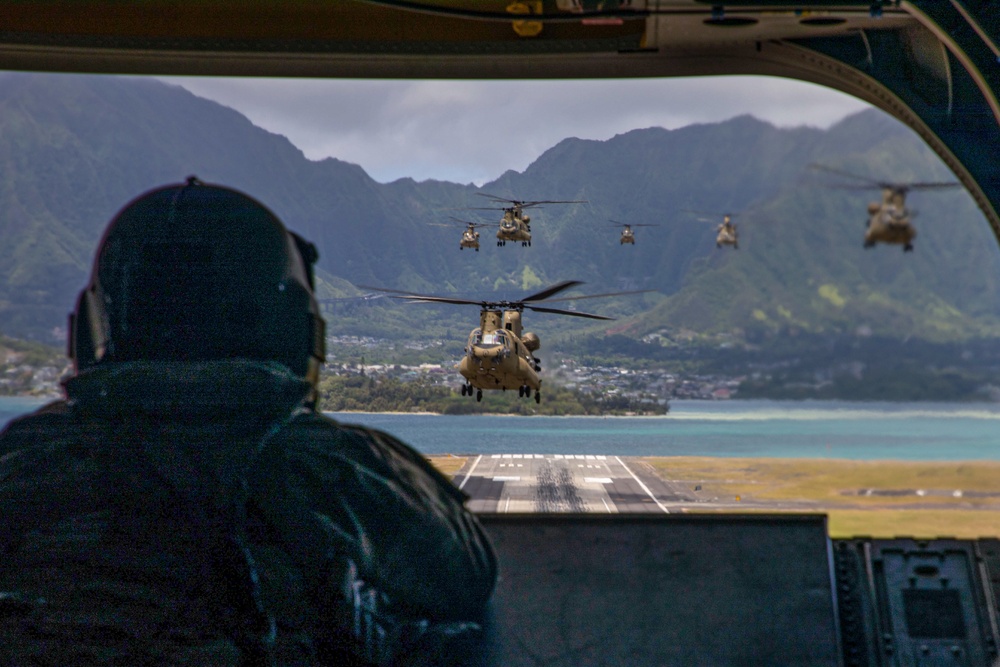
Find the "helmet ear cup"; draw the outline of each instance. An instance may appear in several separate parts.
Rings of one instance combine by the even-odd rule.
[[[100,319],[95,323],[94,318],[99,316],[93,302],[95,297],[93,288],[82,290],[78,297],[76,309],[69,317],[68,356],[73,362],[77,371],[95,364],[99,359],[98,349],[103,350],[106,344],[106,338],[103,334]]]

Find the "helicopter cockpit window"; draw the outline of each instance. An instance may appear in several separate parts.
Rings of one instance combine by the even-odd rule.
[[[480,329],[475,329],[470,333],[469,341],[470,345],[475,345],[479,344],[482,340],[482,333]]]
[[[482,336],[481,344],[486,345],[505,345],[506,339],[502,333],[498,332],[492,332]]]

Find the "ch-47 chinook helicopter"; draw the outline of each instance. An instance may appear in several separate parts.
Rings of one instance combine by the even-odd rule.
[[[523,247],[531,246],[531,239],[530,216],[524,214],[524,209],[539,206],[543,204],[555,204],[586,203],[586,200],[548,200],[526,201],[504,198],[485,193],[476,193],[477,195],[489,198],[498,203],[510,204],[509,206],[474,208],[473,210],[503,210],[503,215],[500,221],[497,233],[497,246],[505,246],[508,241],[520,241]]]
[[[517,301],[486,301],[418,294],[374,287],[361,287],[389,293],[396,298],[417,302],[428,302],[465,305],[478,305],[480,309],[480,325],[470,333],[464,355],[458,366],[459,371],[466,381],[461,387],[461,395],[475,396],[481,402],[483,390],[518,390],[519,397],[528,398],[534,393],[535,402],[539,404],[541,382],[538,373],[541,369],[540,360],[532,354],[541,347],[538,335],[522,330],[522,312],[526,310],[602,320],[610,320],[614,318],[589,313],[553,308],[541,305],[554,302],[638,294],[646,290],[568,297],[553,299],[555,295],[583,283],[579,281],[564,281]]]
[[[477,228],[487,226],[487,223],[477,223],[450,216],[448,217],[455,222],[452,224],[440,222],[429,223],[436,226],[452,227],[456,225],[465,225],[459,245],[460,249],[472,248],[478,253],[480,244],[479,241],[480,234],[476,231]]]
[[[628,244],[635,245],[635,235],[632,227],[652,227],[659,226],[658,224],[650,223],[642,223],[636,224],[624,223],[613,220],[609,220],[612,224],[612,226],[621,227],[622,231],[621,230],[620,245]]]
[[[739,248],[738,234],[736,224],[731,220],[738,215],[734,213],[710,213],[685,209],[684,212],[714,216],[711,218],[698,218],[699,221],[708,222],[712,222],[720,216],[722,217],[722,222],[717,226],[716,247],[720,248],[725,245],[731,246],[735,249]]]
[[[910,221],[917,214],[906,207],[905,198],[909,190],[934,190],[958,187],[959,182],[893,182],[876,180],[818,164],[810,164],[811,168],[828,172],[856,181],[848,184],[836,184],[829,186],[840,189],[864,190],[881,189],[881,202],[874,201],[869,203],[867,208],[868,218],[865,223],[864,247],[869,248],[878,243],[902,245],[905,253],[913,250],[912,242],[916,235],[916,231]]]

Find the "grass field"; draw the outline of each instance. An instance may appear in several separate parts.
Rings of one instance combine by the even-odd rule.
[[[825,512],[828,516],[830,537],[838,538],[866,536],[877,538],[907,537],[922,538],[949,537],[964,539],[1000,536],[1000,462],[938,462],[860,461],[832,459],[769,459],[698,457],[650,457],[639,459],[647,470],[674,484],[689,488],[701,501],[684,508],[690,512],[736,511],[741,506],[745,512],[776,511],[770,505],[795,508],[787,511]],[[465,462],[465,457],[445,456],[431,458],[431,463],[448,475],[455,475]]]

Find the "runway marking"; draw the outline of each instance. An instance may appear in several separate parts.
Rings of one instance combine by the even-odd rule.
[[[603,477],[585,477],[584,480],[585,483],[596,483],[605,484],[612,483],[613,480],[611,478]]]
[[[472,475],[473,472],[478,464],[482,458],[482,455],[477,456],[477,457],[469,471],[458,488],[461,490]]]
[[[505,507],[504,509],[504,513],[507,513],[509,509],[510,500],[510,496],[509,495],[506,499]]]
[[[614,457],[618,462],[637,482],[640,486],[650,497],[664,513],[669,513],[669,510],[659,502],[645,484],[621,461],[620,457],[616,456]]]
[[[491,478],[493,481],[514,482],[520,481],[520,476],[495,476]]]
[[[601,499],[608,513],[611,513],[611,509],[605,499],[602,497]]]

